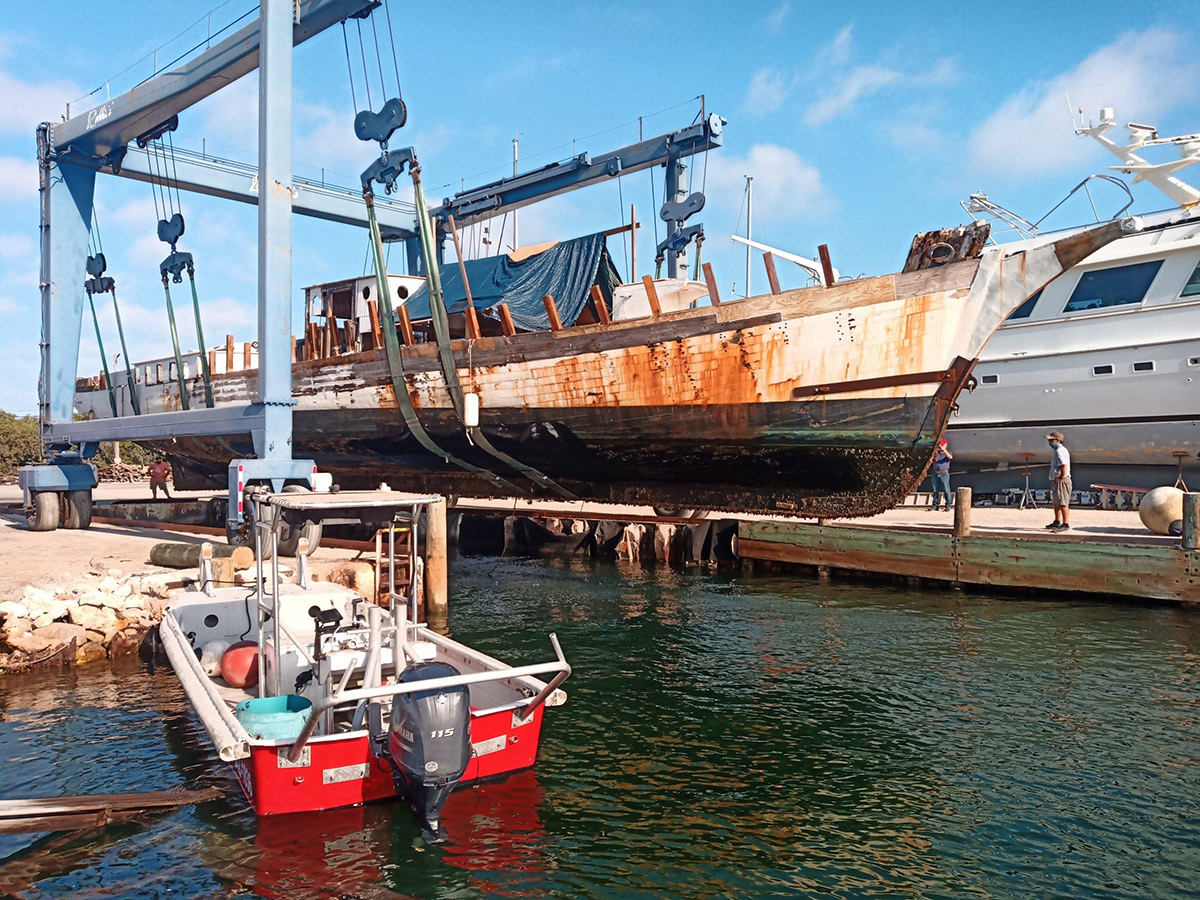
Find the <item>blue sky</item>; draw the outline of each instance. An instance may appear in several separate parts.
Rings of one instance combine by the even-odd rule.
[[[1001,4],[931,8],[928,4],[694,3],[679,7],[638,4],[414,4],[390,0],[409,124],[391,143],[417,146],[431,200],[511,172],[512,137],[519,132],[523,169],[586,151],[601,152],[636,140],[639,115],[647,136],[689,125],[704,93],[708,109],[727,118],[724,147],[693,160],[693,190],[705,183],[705,260],[712,262],[724,290],[744,278],[744,249],[728,238],[744,231],[743,176],[755,176],[755,238],[807,256],[825,242],[843,274],[880,274],[900,267],[914,233],[964,221],[958,202],[977,189],[1028,217],[1037,218],[1087,175],[1115,161],[1097,146],[1072,134],[1064,91],[1093,118],[1101,105],[1116,107],[1118,121],[1151,122],[1165,135],[1200,131],[1200,65],[1193,61],[1197,30],[1187,5],[1161,3]],[[0,29],[0,307],[8,326],[0,334],[0,409],[35,412],[39,322],[35,123],[87,108],[128,89],[153,72],[155,47],[162,64],[207,36],[210,5],[214,31],[255,7],[253,0],[84,3],[73,0],[4,0]],[[97,188],[100,228],[135,359],[170,353],[157,266],[168,250],[157,240],[150,186],[101,175]],[[179,247],[194,253],[207,337],[214,346],[230,331],[239,341],[254,339],[255,209],[250,206],[184,194],[187,232]],[[353,111],[340,28],[306,42],[296,53],[294,154],[297,172],[352,184],[374,152],[352,136]],[[639,275],[646,273],[654,255],[649,174],[638,174],[521,211],[521,244],[574,236],[620,224],[634,202],[645,225],[638,242]],[[176,144],[248,161],[256,159],[256,84],[250,75],[183,114]],[[366,238],[358,229],[295,219],[293,283],[297,317],[302,286],[362,273]],[[82,329],[80,373],[99,371],[90,317]],[[1136,185],[1137,212],[1168,205],[1152,187]],[[110,358],[117,341],[109,307],[99,309]],[[1063,209],[1056,224],[1083,221],[1086,209]],[[1096,194],[1102,209],[1120,206],[1116,194]],[[801,284],[799,272],[785,265],[784,286]],[[613,238],[609,248],[623,269],[626,250]],[[194,347],[192,330],[181,315],[181,340]],[[766,285],[758,259],[753,274],[758,291]],[[466,236],[471,253],[482,250],[478,235]]]

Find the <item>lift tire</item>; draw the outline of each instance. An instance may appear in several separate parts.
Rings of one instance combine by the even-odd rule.
[[[93,498],[91,490],[77,490],[63,492],[60,518],[62,527],[68,529],[86,529],[90,526],[92,515]]]
[[[27,527],[33,532],[46,532],[55,530],[59,524],[62,501],[58,492],[52,491],[31,492],[31,505],[26,514]]]
[[[313,555],[318,549],[322,533],[322,523],[307,523],[302,527],[294,528],[280,519],[277,526],[278,532],[278,549],[281,556],[293,557],[297,555],[300,538],[305,536],[308,540],[309,556]],[[310,489],[302,485],[286,485],[283,489],[283,493],[311,493]],[[270,551],[264,550],[268,555]]]

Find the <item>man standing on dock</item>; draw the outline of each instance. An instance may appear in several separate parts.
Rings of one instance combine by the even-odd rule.
[[[158,490],[160,486],[167,500],[171,500],[167,485],[167,481],[171,473],[171,465],[160,455],[149,468],[150,484],[153,499],[157,499]]]
[[[943,438],[939,443],[935,460],[933,466],[932,482],[933,494],[933,503],[932,508],[935,512],[939,507],[939,496],[943,497],[942,502],[945,510],[949,511],[951,494],[950,489],[950,463],[954,456],[949,449],[947,439]]]
[[[1072,484],[1069,452],[1065,446],[1063,433],[1054,431],[1046,436],[1052,451],[1049,474],[1052,486],[1052,502],[1054,509],[1055,521],[1045,527],[1052,531],[1063,531],[1070,530],[1069,517],[1069,506]]]

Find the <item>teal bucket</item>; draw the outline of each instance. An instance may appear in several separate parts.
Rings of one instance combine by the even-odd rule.
[[[300,734],[312,711],[312,701],[298,695],[281,696],[249,699],[239,703],[234,710],[235,717],[253,739],[294,741]]]

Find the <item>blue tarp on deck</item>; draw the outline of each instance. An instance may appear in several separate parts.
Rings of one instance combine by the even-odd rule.
[[[466,261],[465,266],[471,289],[474,308],[481,311],[506,302],[516,327],[523,330],[548,330],[549,322],[542,298],[548,293],[554,297],[561,321],[565,324],[574,323],[587,303],[591,286],[598,283],[611,310],[612,288],[620,282],[620,277],[608,256],[604,234],[598,233],[562,242],[538,254],[515,262],[507,254]],[[462,312],[466,306],[466,296],[457,262],[440,266],[442,284],[448,313]],[[427,288],[422,285],[406,303],[411,321],[429,319],[430,312]]]

